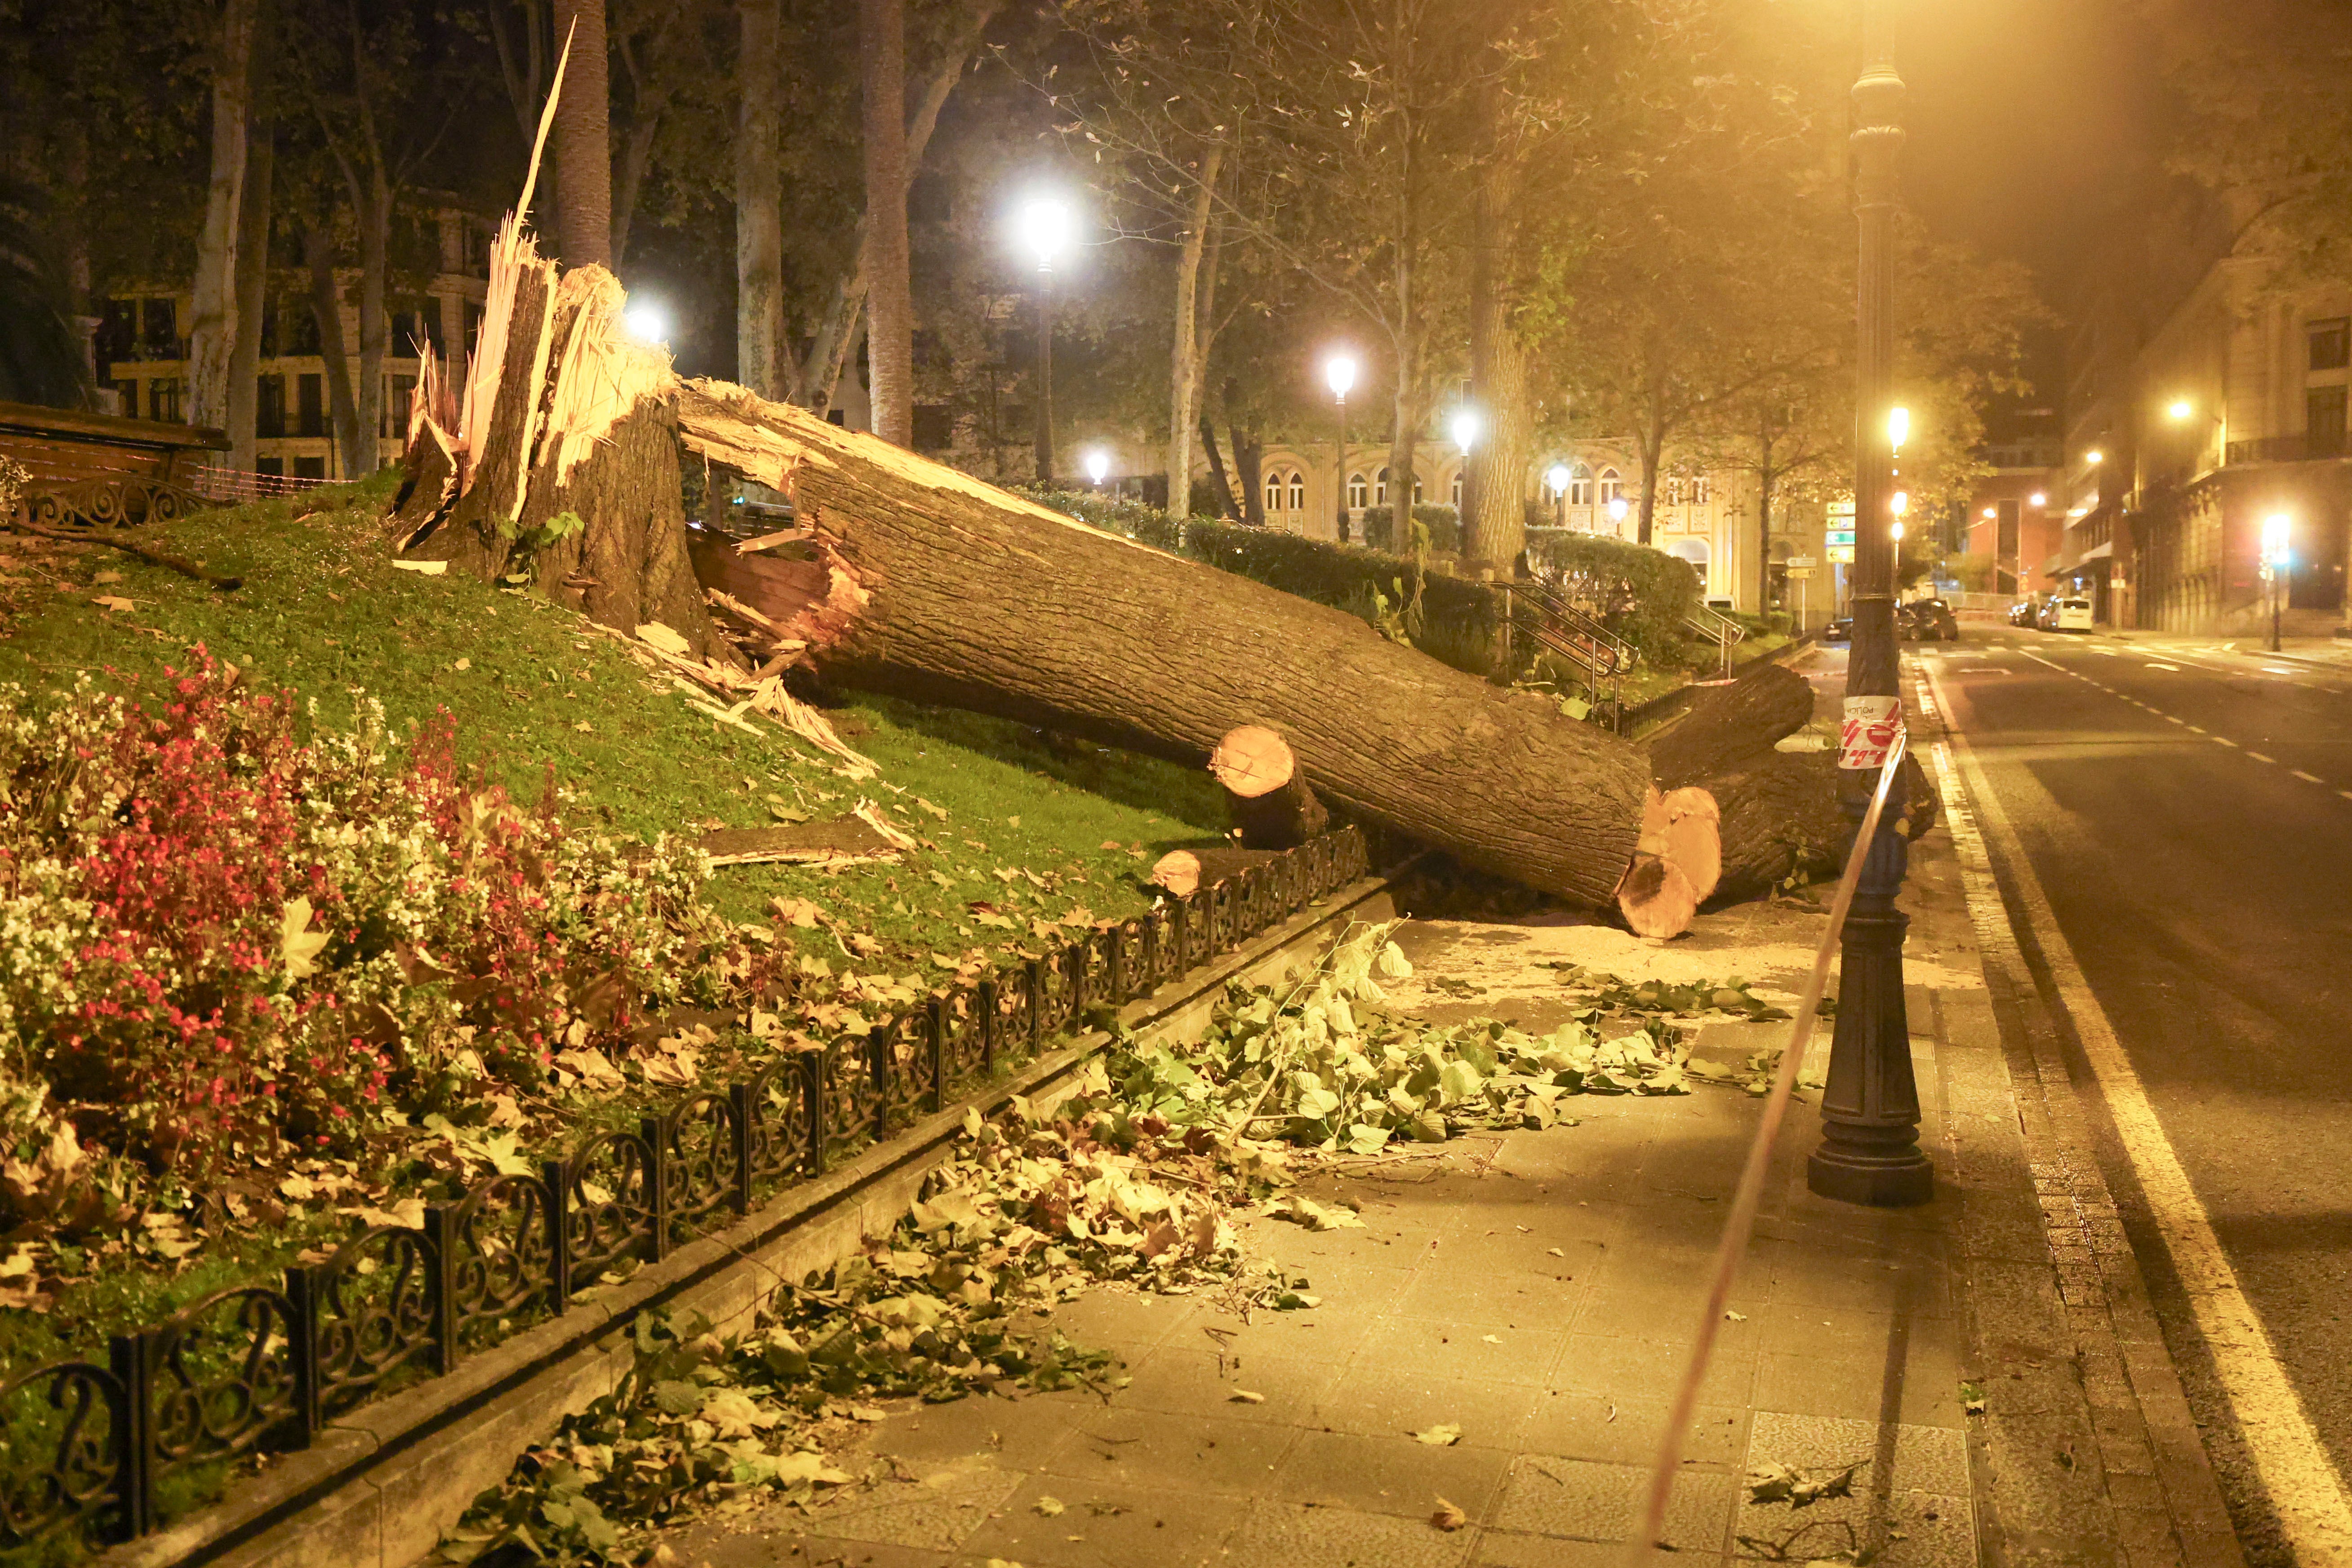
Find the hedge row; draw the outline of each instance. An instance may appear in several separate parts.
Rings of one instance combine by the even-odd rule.
[[[1462,527],[1456,509],[1449,505],[1423,503],[1412,506],[1411,517],[1427,534],[1427,548],[1434,553],[1459,554],[1462,543]],[[1406,553],[1417,553],[1417,542],[1410,537],[1401,540],[1395,537],[1392,507],[1378,506],[1366,509],[1362,514],[1363,543],[1373,549]]]

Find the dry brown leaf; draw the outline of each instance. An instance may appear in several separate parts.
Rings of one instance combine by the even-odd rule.
[[[1430,1523],[1438,1530],[1450,1532],[1463,1528],[1468,1523],[1468,1516],[1462,1509],[1440,1496],[1435,1500],[1435,1507],[1430,1517]]]

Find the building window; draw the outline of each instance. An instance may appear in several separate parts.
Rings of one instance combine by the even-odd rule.
[[[2344,369],[2352,364],[2352,322],[2341,317],[2311,321],[2307,324],[2308,368],[2314,372]]]
[[[1386,506],[1389,502],[1389,491],[1392,470],[1385,467],[1379,470],[1375,480],[1373,504]]]
[[[1692,479],[1692,498],[1694,504],[1704,506],[1711,503],[1711,480],[1708,476],[1699,475]]]
[[[1669,507],[1678,507],[1684,503],[1685,494],[1685,483],[1680,478],[1670,478],[1664,481],[1663,488],[1663,504]]]
[[[2307,388],[2306,393],[2306,437],[2309,455],[2315,457],[2338,455],[2344,450],[2347,424],[2347,387],[2342,384]]]
[[[182,402],[184,383],[178,378],[155,378],[149,383],[150,401],[150,417],[160,423],[179,423],[183,421]]]
[[[320,374],[304,374],[298,376],[298,416],[297,434],[303,437],[320,437],[326,434],[323,379]]]
[[[324,479],[326,476],[326,459],[324,456],[306,457],[298,456],[294,459],[295,477],[307,479]]]
[[[1369,488],[1366,478],[1361,472],[1349,475],[1347,481],[1347,504],[1350,510],[1360,510],[1369,505]]]
[[[1622,483],[1618,471],[1612,466],[1600,471],[1598,485],[1598,496],[1600,504],[1605,506],[1621,499],[1622,494]]]
[[[1288,510],[1294,512],[1304,512],[1306,505],[1306,485],[1303,471],[1295,469],[1290,472],[1288,482],[1289,499]]]
[[[168,360],[179,357],[174,316],[174,300],[167,298],[145,298],[140,301],[142,349],[142,357],[151,360]]]
[[[415,376],[400,375],[392,378],[390,395],[384,412],[385,435],[405,443],[409,435],[409,423],[416,380]]]
[[[262,475],[282,477],[285,471],[284,460],[281,457],[268,456],[258,456],[256,459],[256,472]]]
[[[1421,478],[1417,473],[1413,480],[1412,504],[1417,506],[1423,504],[1423,485]]]
[[[257,436],[263,438],[280,438],[286,435],[285,382],[282,375],[266,374],[257,378],[256,417]]]
[[[1593,505],[1593,478],[1590,469],[1580,462],[1571,471],[1568,495],[1570,504],[1580,507]]]
[[[1268,472],[1265,479],[1263,488],[1263,499],[1264,510],[1271,514],[1284,511],[1284,490],[1285,476],[1278,470]]]
[[[1458,513],[1463,504],[1465,477],[1463,471],[1457,470],[1452,479],[1451,490],[1452,504]]]

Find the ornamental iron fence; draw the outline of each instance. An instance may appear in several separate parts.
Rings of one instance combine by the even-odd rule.
[[[321,1261],[294,1266],[275,1284],[240,1284],[204,1297],[160,1326],[112,1336],[105,1361],[56,1361],[0,1383],[0,1546],[22,1545],[74,1529],[100,1542],[126,1540],[161,1528],[166,1488],[182,1472],[256,1453],[302,1450],[338,1415],[455,1367],[532,1323],[559,1314],[618,1266],[658,1262],[677,1247],[749,1215],[756,1199],[815,1174],[927,1117],[1081,1025],[1090,1010],[1134,1002],[1368,873],[1368,841],[1351,826],[1038,957],[966,981],[865,1033],[775,1058],[746,1082],[693,1091],[632,1129],[604,1130],[534,1173],[499,1173],[452,1202],[427,1205],[423,1226],[373,1225]]]

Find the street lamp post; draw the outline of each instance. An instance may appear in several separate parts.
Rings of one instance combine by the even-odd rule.
[[[1050,195],[1030,198],[1020,210],[1017,220],[1022,242],[1035,254],[1038,263],[1037,315],[1038,383],[1034,428],[1035,483],[1050,489],[1055,478],[1055,461],[1053,423],[1052,367],[1054,263],[1068,244],[1072,224],[1070,210],[1066,203]]]
[[[2263,526],[2263,571],[2272,612],[2270,651],[2281,652],[2281,580],[2291,564],[2290,535],[2291,521],[2285,513],[2277,513],[2265,518]]]
[[[1858,242],[1857,276],[1855,552],[1845,716],[1847,735],[1892,715],[1899,704],[1898,648],[1893,617],[1896,547],[1893,464],[1909,423],[1893,408],[1893,234],[1904,85],[1890,61],[1883,0],[1864,0],[1863,70],[1853,89]],[[1818,1195],[1886,1206],[1924,1202],[1933,1194],[1933,1167],[1916,1142],[1919,1110],[1905,1004],[1902,946],[1907,921],[1895,904],[1906,868],[1906,844],[1889,816],[1871,844],[1854,847],[1865,858],[1843,937],[1838,1010],[1822,1108],[1824,1138],[1809,1160],[1808,1184]],[[1874,779],[1874,765],[1841,770],[1841,802],[1858,830]]]
[[[1098,490],[1102,489],[1108,477],[1109,466],[1109,455],[1104,449],[1097,447],[1089,450],[1082,459],[1084,468],[1092,486]]]
[[[1546,476],[1547,483],[1552,493],[1559,527],[1566,528],[1565,497],[1572,477],[1570,469],[1565,463],[1554,463],[1548,470]]]
[[[1335,397],[1337,407],[1337,436],[1335,450],[1335,482],[1337,538],[1345,543],[1349,532],[1346,485],[1345,397],[1354,382],[1357,366],[1352,357],[1340,353],[1330,357],[1325,366],[1326,381]]]

